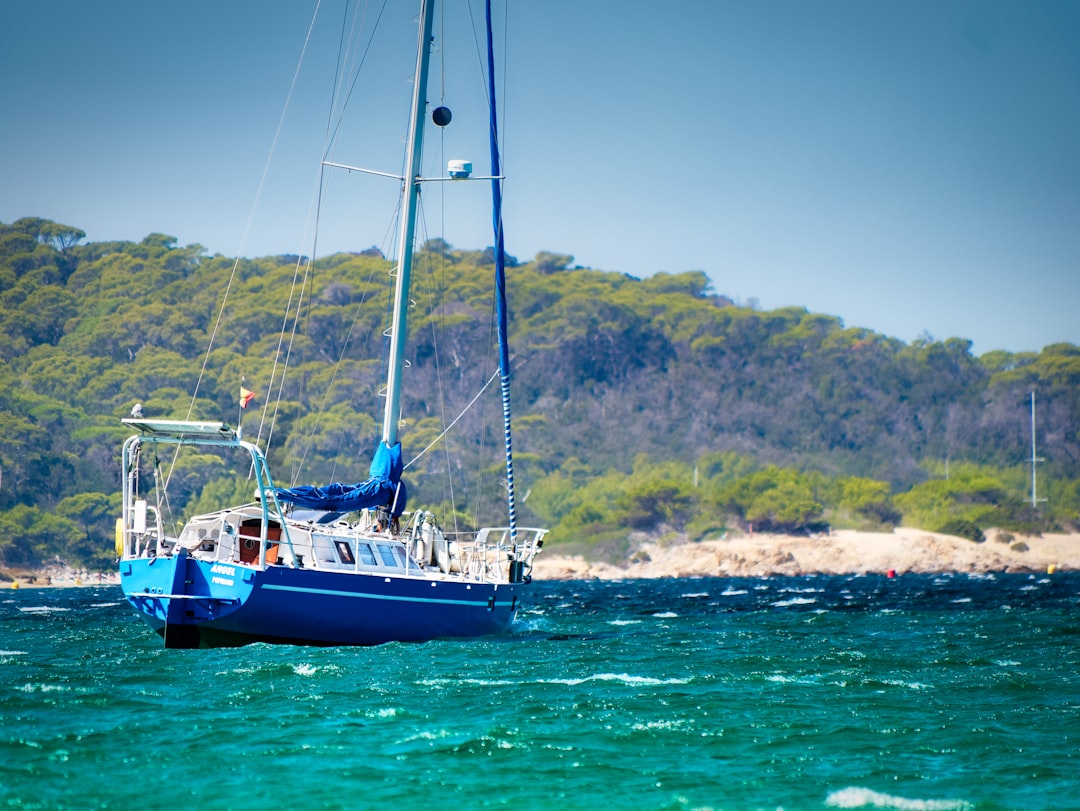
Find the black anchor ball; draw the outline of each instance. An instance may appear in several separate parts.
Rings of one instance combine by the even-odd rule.
[[[435,126],[444,127],[450,123],[452,116],[450,109],[444,106],[441,106],[434,109],[432,113],[432,119]]]

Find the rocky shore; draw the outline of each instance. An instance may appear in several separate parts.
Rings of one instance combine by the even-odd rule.
[[[557,545],[551,546],[537,558],[533,574],[538,579],[556,580],[734,576],[757,577],[776,575],[907,573],[967,572],[971,573],[1064,571],[1080,569],[1080,533],[1018,536],[990,530],[984,543],[911,528],[898,528],[890,533],[840,530],[827,535],[810,537],[752,534],[699,542],[642,543],[625,563],[615,564],[587,560],[580,556],[559,556]]]

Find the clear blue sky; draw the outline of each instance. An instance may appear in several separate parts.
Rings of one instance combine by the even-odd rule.
[[[509,0],[505,130],[507,250],[525,260],[541,249],[573,255],[577,264],[641,276],[700,268],[710,276],[717,292],[766,308],[799,305],[908,341],[923,335],[971,338],[975,352],[1036,350],[1057,341],[1080,342],[1080,3],[1043,0],[744,0]],[[327,114],[326,78],[335,55],[342,0],[323,0],[323,13],[248,231],[247,223],[316,1],[271,3],[257,0],[0,0],[0,222],[37,215],[85,230],[90,241],[137,239],[158,231],[230,256],[312,252],[306,225]],[[338,173],[330,200],[346,214],[324,214],[317,254],[385,245],[386,217],[349,200],[366,196],[373,179]],[[388,122],[401,133],[411,59],[380,69],[377,49],[366,63],[383,95],[365,103],[358,133]],[[457,248],[482,248],[492,243],[485,219],[473,231],[451,219],[428,221],[428,236],[442,235]],[[414,39],[411,3],[389,0],[382,22],[409,49]],[[386,154],[360,154],[359,136],[339,144],[336,160],[394,171]],[[448,151],[474,109],[448,96],[456,121],[447,129]],[[476,52],[447,38],[441,56],[473,67]],[[462,140],[472,161],[486,169],[486,149]]]

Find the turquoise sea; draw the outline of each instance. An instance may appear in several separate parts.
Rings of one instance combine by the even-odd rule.
[[[537,583],[513,634],[491,639],[328,649],[256,645],[237,649],[167,650],[124,603],[117,586],[0,592],[0,808],[63,809],[561,809],[1009,809],[1080,809],[1080,573],[1044,575],[769,578]]]

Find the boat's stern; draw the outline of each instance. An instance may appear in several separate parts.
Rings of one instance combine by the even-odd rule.
[[[194,559],[182,547],[175,555],[164,557],[151,557],[122,560],[119,565],[121,585],[125,597],[133,607],[164,640],[166,648],[193,648],[201,645],[201,628],[227,616],[239,607],[250,592],[254,571],[247,567]]]

